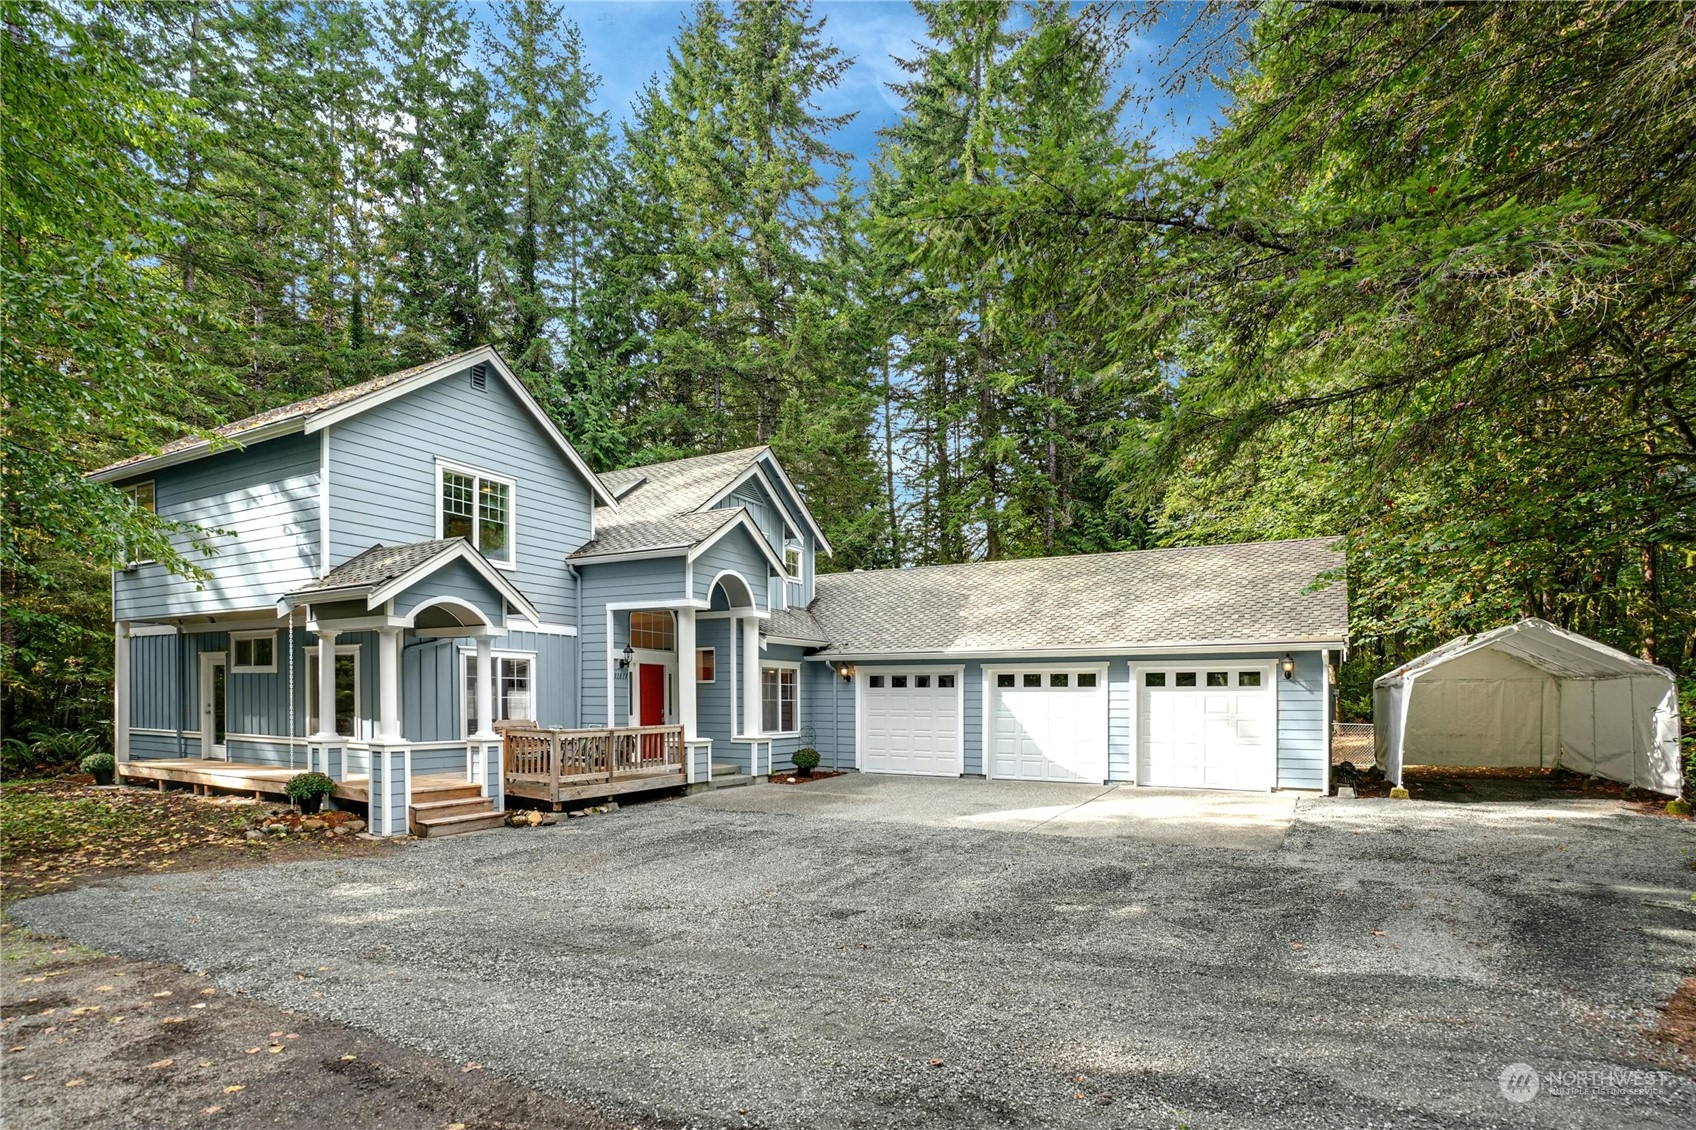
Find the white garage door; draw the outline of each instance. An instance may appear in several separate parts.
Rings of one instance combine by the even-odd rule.
[[[961,674],[957,671],[875,668],[861,670],[861,719],[860,766],[863,771],[893,773],[958,776],[962,772],[961,743],[962,697]]]
[[[995,669],[990,671],[989,749],[990,753],[989,777],[999,779],[1105,782],[1108,774],[1107,681],[1103,670],[1070,668]]]
[[[1178,667],[1162,670],[1139,669],[1139,784],[1161,787],[1268,790],[1275,780],[1275,689],[1270,668],[1210,665]]]

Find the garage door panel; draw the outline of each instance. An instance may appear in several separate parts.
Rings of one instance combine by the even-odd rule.
[[[1141,784],[1163,787],[1263,790],[1269,786],[1274,773],[1275,689],[1266,669],[1237,668],[1221,671],[1217,667],[1138,671],[1138,779]]]
[[[993,670],[987,674],[990,683],[989,728],[986,741],[989,751],[988,776],[999,779],[1101,782],[1107,775],[1107,713],[1106,680],[1101,669],[1048,667],[1039,669]]]
[[[959,672],[872,667],[865,672],[860,686],[864,740],[860,754],[860,768],[867,772],[957,776],[961,771],[960,740],[962,709]]]

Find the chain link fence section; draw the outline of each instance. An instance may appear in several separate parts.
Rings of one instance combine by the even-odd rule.
[[[1375,765],[1375,726],[1369,723],[1334,723],[1331,744],[1331,761],[1333,765],[1349,762],[1359,769],[1365,769]]]

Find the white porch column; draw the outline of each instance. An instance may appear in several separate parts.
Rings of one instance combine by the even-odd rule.
[[[131,692],[131,655],[130,622],[126,620],[114,622],[114,759],[120,763],[130,760]]]
[[[692,607],[677,611],[676,637],[678,653],[678,678],[677,707],[679,723],[683,726],[685,742],[698,736],[697,720],[696,613]]]
[[[492,642],[487,636],[478,636],[476,642],[476,729],[472,737],[475,741],[490,742],[498,740],[498,736],[492,729],[493,678]]]
[[[400,628],[387,627],[378,629],[379,689],[379,716],[375,742],[382,744],[397,744],[402,743],[399,700],[400,658],[399,648],[401,633]]]
[[[760,678],[759,621],[752,617],[742,619],[743,685],[744,724],[742,736],[754,736],[763,733]]]
[[[336,668],[335,641],[338,633],[333,630],[317,630],[318,643],[318,726],[310,740],[322,743],[333,742],[337,736],[335,728],[336,702],[335,680]]]

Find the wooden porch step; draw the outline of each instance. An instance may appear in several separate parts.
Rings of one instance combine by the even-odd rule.
[[[505,819],[505,814],[490,810],[485,812],[429,818],[417,821],[414,834],[427,838],[491,829],[502,826]]]
[[[422,800],[431,802],[466,799],[484,799],[481,788],[478,784],[461,779],[445,778],[416,777],[412,784],[412,796],[415,802]]]
[[[416,792],[410,809],[414,822],[435,822],[442,818],[454,816],[488,813],[494,811],[488,798],[477,795],[467,797],[418,801]],[[427,794],[434,798],[437,794]]]

